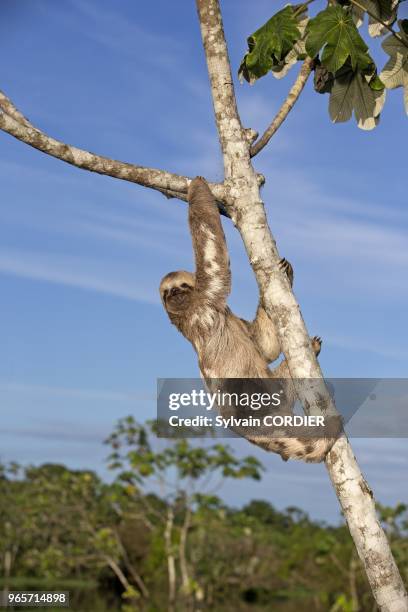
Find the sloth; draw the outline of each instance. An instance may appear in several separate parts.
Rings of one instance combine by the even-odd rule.
[[[251,379],[249,388],[262,391],[262,383],[268,379],[278,379],[285,382],[285,403],[278,414],[292,414],[297,397],[285,359],[272,371],[268,365],[277,359],[281,352],[280,344],[275,326],[260,301],[254,321],[249,322],[234,315],[226,304],[231,287],[231,278],[228,251],[217,205],[205,179],[198,177],[191,181],[188,193],[189,209],[189,223],[195,259],[195,273],[184,271],[169,272],[160,283],[161,300],[170,320],[192,345],[197,353],[200,371],[207,387],[230,391],[230,379],[240,379],[241,387],[244,379]],[[338,431],[336,426],[326,436],[316,437],[316,428],[304,426],[292,428],[297,431],[289,437],[286,429],[271,434],[262,429],[258,432],[232,428],[240,435],[266,450],[278,453],[285,460],[292,458],[312,462],[322,462],[335,441]],[[283,258],[279,264],[281,270],[293,285],[293,267]],[[313,337],[311,342],[317,356],[322,344],[320,337]],[[222,414],[230,415],[232,411],[218,405]]]

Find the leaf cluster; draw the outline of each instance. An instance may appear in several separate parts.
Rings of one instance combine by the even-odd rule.
[[[105,483],[94,471],[71,470],[62,465],[48,464],[23,468],[15,464],[0,465],[0,557],[11,561],[10,578],[0,577],[4,584],[24,591],[30,586],[37,589],[47,580],[46,590],[70,589],[72,610],[168,610],[169,591],[167,571],[170,553],[174,560],[176,587],[176,610],[189,610],[180,569],[180,550],[183,530],[185,537],[184,554],[188,569],[190,589],[202,609],[224,612],[232,610],[279,610],[283,612],[298,610],[355,610],[356,601],[361,612],[370,612],[374,607],[363,569],[356,559],[352,540],[346,525],[330,526],[316,522],[295,505],[279,511],[267,500],[253,500],[243,507],[233,508],[202,487],[191,495],[186,482],[179,485],[177,496],[172,499],[146,492],[128,497],[128,482]],[[405,504],[389,507],[378,504],[379,518],[386,527],[397,563],[403,572],[408,562],[408,510]],[[128,434],[133,448],[156,454],[152,424],[145,424],[143,433],[134,419],[124,419],[117,425],[112,439],[120,452],[125,448]],[[220,465],[259,467],[254,459],[241,460],[222,444],[212,451]],[[93,600],[73,581],[80,578],[83,583],[95,583],[106,606],[96,605],[96,592],[92,591]],[[181,445],[172,457],[188,457],[190,448]],[[169,511],[172,510],[171,547],[167,546]],[[143,582],[147,596],[139,589]],[[190,521],[185,522],[187,508]]]
[[[187,439],[179,439],[171,440],[163,449],[155,448],[154,443],[156,439],[157,422],[149,421],[143,425],[136,422],[133,417],[129,416],[119,421],[114,431],[105,442],[112,447],[112,451],[108,458],[110,470],[121,470],[120,479],[131,484],[140,484],[152,477],[157,483],[170,482],[169,474],[174,474],[177,482],[185,480],[196,481],[213,475],[217,475],[222,478],[232,478],[237,479],[248,478],[259,480],[263,467],[257,459],[251,456],[238,459],[228,445],[216,443],[206,446],[195,445]]]
[[[329,113],[333,123],[347,122],[354,114],[358,127],[369,131],[377,125],[385,100],[385,90],[400,87],[404,89],[405,108],[408,114],[408,20],[399,20],[399,32],[392,31],[392,26],[397,19],[399,4],[397,0],[333,0],[313,17],[307,15],[309,1],[302,5],[289,5],[279,11],[247,39],[248,51],[243,57],[239,70],[239,77],[251,83],[271,72],[277,79],[286,75],[292,65],[308,56],[314,60],[315,75],[314,80],[316,92],[330,94]],[[390,58],[379,76],[368,45],[359,30],[367,13],[369,18],[368,29],[370,36],[382,36],[391,30],[381,45]]]
[[[265,75],[270,71],[274,72],[280,70],[283,66],[286,58],[288,54],[293,48],[300,35],[294,7],[289,5],[277,13],[247,39],[248,45],[248,51],[245,55],[241,63],[238,74],[251,83]]]

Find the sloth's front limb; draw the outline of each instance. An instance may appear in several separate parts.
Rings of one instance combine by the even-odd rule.
[[[194,298],[207,307],[223,308],[226,304],[226,299],[231,289],[231,278],[228,251],[217,205],[205,179],[197,176],[190,184],[188,193],[189,207],[189,221],[196,266]]]

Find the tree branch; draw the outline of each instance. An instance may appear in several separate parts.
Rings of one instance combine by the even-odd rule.
[[[2,110],[12,117],[14,119],[20,123],[28,127],[32,127],[32,125],[28,119],[21,113],[10,99],[5,93],[0,90],[0,110]]]
[[[287,360],[290,372],[298,394],[306,413],[317,413],[330,414],[335,408],[322,377],[322,373],[311,346],[309,337],[298,305],[287,280],[278,267],[279,257],[275,242],[269,229],[254,170],[250,158],[249,144],[241,124],[236,106],[229,61],[218,0],[196,0],[211,85],[216,122],[223,153],[231,216],[243,239],[251,265],[255,273],[266,310],[276,325],[281,346]],[[373,495],[361,473],[347,438],[343,435],[336,442],[325,461],[359,555],[365,568],[374,596],[381,610],[385,612],[408,612],[408,601],[405,589],[385,535],[377,519]]]
[[[251,157],[253,157],[259,153],[268,143],[272,137],[285,120],[297,101],[303,89],[314,66],[314,60],[310,58],[306,58],[304,61],[300,71],[287,97],[272,122],[258,141],[254,143],[250,150]]]
[[[162,170],[140,166],[112,159],[98,155],[54,139],[32,125],[5,94],[0,92],[0,129],[28,145],[62,161],[80,168],[96,173],[127,181],[157,190],[170,197],[176,197],[183,200],[187,200],[187,193],[191,178],[175,174]],[[222,184],[212,183],[210,187],[218,201],[225,203],[225,190]]]

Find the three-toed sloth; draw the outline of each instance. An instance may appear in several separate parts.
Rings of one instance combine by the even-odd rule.
[[[199,176],[191,182],[188,193],[189,207],[189,222],[195,258],[196,274],[184,271],[171,272],[162,279],[160,286],[161,299],[171,321],[193,346],[198,356],[200,370],[208,387],[231,390],[231,379],[250,379],[259,392],[264,381],[267,392],[267,379],[284,379],[285,401],[278,414],[292,414],[297,397],[285,359],[272,371],[267,365],[276,359],[282,351],[274,324],[260,303],[254,321],[248,322],[234,315],[225,302],[230,292],[231,278],[228,252],[216,202],[205,180]],[[257,432],[234,429],[255,444],[280,455],[285,460],[292,458],[313,462],[321,462],[335,441],[338,429],[320,437],[310,433],[317,428],[304,426],[289,436],[285,430],[278,437],[263,430]],[[279,265],[293,284],[292,267],[284,258]],[[311,340],[316,354],[320,353],[321,339],[316,337]],[[231,410],[219,405],[220,412],[231,414]]]

